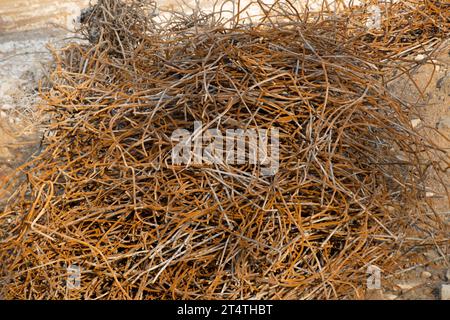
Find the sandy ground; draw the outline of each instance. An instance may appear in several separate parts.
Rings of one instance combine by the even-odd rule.
[[[42,133],[36,125],[40,119],[35,107],[39,103],[38,92],[38,80],[44,76],[45,64],[49,62],[51,57],[45,46],[62,40],[66,35],[60,32],[51,32],[47,29],[0,35],[0,208],[14,189],[6,183],[15,169],[27,161],[39,148]],[[418,130],[426,130],[427,126],[439,129],[442,135],[434,134],[433,139],[449,156],[450,144],[444,137],[450,137],[450,45],[448,44],[441,48],[433,62],[419,62],[417,67],[412,73],[414,79],[423,92],[423,98],[417,91],[411,81],[402,78],[391,84],[393,92],[406,101],[421,104],[420,113],[414,121]],[[400,273],[380,290],[368,292],[367,299],[440,299],[440,289],[443,284],[449,283],[448,264],[449,251],[448,244],[444,247],[437,247],[423,252],[424,266],[414,266],[410,269]],[[450,210],[447,199],[442,189],[432,184],[429,189],[438,212],[449,223]],[[443,178],[450,187],[450,178],[448,174]]]

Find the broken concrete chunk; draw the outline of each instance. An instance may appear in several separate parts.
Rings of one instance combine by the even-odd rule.
[[[423,54],[419,54],[413,59],[417,62],[420,62],[426,59],[427,57],[428,56]]]
[[[411,122],[412,127],[415,128],[421,123],[421,120],[419,119],[412,119]]]
[[[386,300],[394,300],[398,298],[398,296],[394,294],[384,294],[385,301]]]
[[[5,104],[1,106],[0,105],[0,110],[7,111],[9,111],[15,108],[11,105],[9,104]]]
[[[409,291],[410,290],[420,285],[421,284],[415,283],[403,283],[395,285],[403,292]]]
[[[441,287],[441,300],[450,300],[450,285],[448,284],[442,284]]]

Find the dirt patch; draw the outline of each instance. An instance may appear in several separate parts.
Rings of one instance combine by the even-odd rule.
[[[419,61],[417,67],[410,72],[411,78],[404,76],[391,83],[390,88],[395,95],[403,101],[409,104],[418,106],[418,113],[411,118],[412,123],[421,135],[431,135],[433,141],[441,150],[442,159],[447,159],[447,164],[441,163],[441,167],[447,170],[438,177],[434,177],[428,184],[427,196],[435,211],[426,213],[440,215],[443,223],[448,225],[450,221],[450,210],[449,199],[444,186],[450,187],[450,174],[448,164],[450,152],[450,73],[449,69],[450,63],[450,46],[448,42],[442,45],[433,56],[433,60],[426,59]],[[417,251],[421,253],[418,261],[414,261],[411,266],[399,272],[386,280],[383,291],[377,290],[369,292],[367,298],[372,299],[441,299],[441,287],[450,281],[448,273],[449,267],[450,241],[437,243],[433,246],[422,246],[421,241],[425,242],[426,239],[418,239]],[[420,56],[415,58],[419,60],[424,57]],[[433,239],[432,233],[429,239]]]
[[[38,127],[41,119],[36,107],[39,102],[38,93],[39,80],[44,77],[46,64],[51,61],[51,56],[45,45],[61,41],[66,35],[56,30],[34,30],[34,31],[11,33],[0,36],[0,160],[0,207],[10,195],[12,191],[8,181],[17,168],[28,160],[32,154],[38,150],[42,133]]]

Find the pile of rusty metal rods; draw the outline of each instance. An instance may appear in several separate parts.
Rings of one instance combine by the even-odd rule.
[[[443,38],[448,31],[448,12],[441,1],[407,1],[382,7],[389,12],[378,31],[368,30],[363,23],[368,15],[363,7],[344,8],[340,14],[300,13],[287,0],[270,6],[260,5],[265,17],[257,23],[245,23],[236,16],[226,23],[216,20],[214,14],[173,15],[165,24],[154,22],[151,11],[152,4],[140,1],[101,0],[83,13],[81,32],[87,40],[54,51],[54,67],[42,89],[43,109],[50,115],[40,154],[22,169],[28,180],[18,188],[0,218],[0,270],[3,297],[19,299],[262,299],[362,298],[364,294],[367,266],[376,264],[386,275],[400,268],[407,256],[410,219],[434,231],[433,241],[440,241],[437,217],[425,215],[425,178],[439,167],[426,155],[434,150],[433,144],[417,134],[409,121],[414,108],[393,97],[386,86],[394,68],[406,73],[410,48],[430,49],[425,45]],[[200,121],[205,129],[279,130],[279,166],[274,175],[264,175],[255,163],[175,163],[171,155],[176,143],[171,137],[178,128],[194,132],[194,121]],[[80,286],[68,285],[75,269],[79,272]]]

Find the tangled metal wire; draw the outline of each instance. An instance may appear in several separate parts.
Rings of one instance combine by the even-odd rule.
[[[431,172],[448,169],[448,160],[431,156],[440,153],[431,142],[416,133],[410,121],[414,108],[393,97],[387,88],[394,69],[406,73],[410,64],[408,53],[418,48],[429,52],[449,31],[449,5],[438,1],[409,1],[382,6],[387,13],[379,30],[367,30],[364,24],[367,14],[363,7],[345,7],[340,11],[300,12],[287,0],[269,6],[258,2],[264,18],[249,24],[237,15],[224,22],[214,13],[174,14],[164,24],[154,21],[151,2],[137,1],[100,0],[83,13],[80,33],[89,41],[54,50],[55,64],[45,87],[40,91],[50,118],[39,156],[22,168],[27,177],[0,217],[1,232],[0,252],[2,288],[5,298],[38,299],[263,299],[363,297],[367,265],[378,265],[386,275],[400,268],[410,242],[407,235],[413,223],[434,234],[433,243],[447,241],[444,222],[425,214],[425,179]],[[279,170],[272,176],[263,176],[255,164],[174,164],[170,158],[174,143],[170,135],[177,129],[193,130],[193,121],[201,121],[208,129],[279,129]],[[68,266],[79,266],[81,281],[79,288],[67,288]]]

